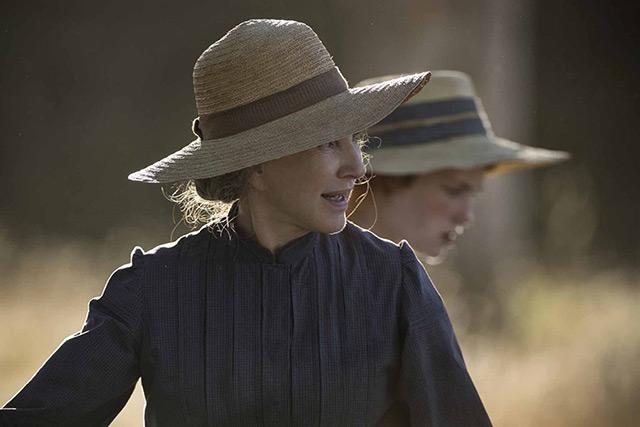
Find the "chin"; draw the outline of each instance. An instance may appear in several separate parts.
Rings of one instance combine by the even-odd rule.
[[[443,249],[440,248],[436,249],[432,249],[425,252],[426,255],[432,257],[436,258],[437,257],[442,257],[446,255],[447,253],[448,252]]]
[[[414,250],[422,254],[432,258],[439,258],[445,256],[447,251],[442,246],[429,244],[429,242],[413,242],[409,241]]]
[[[436,250],[428,250],[422,251],[419,249],[416,250],[418,251],[429,257],[436,258],[441,258],[445,256],[446,256],[446,251]]]
[[[346,218],[343,214],[342,217],[338,219],[326,221],[319,225],[319,226],[315,231],[326,234],[335,234],[341,232],[345,228],[346,224]]]
[[[438,246],[436,247],[431,246],[431,247],[428,246],[423,248],[417,247],[414,249],[418,252],[424,255],[426,257],[422,260],[427,263],[425,264],[432,265],[437,265],[443,262],[447,257],[448,252],[447,248]]]

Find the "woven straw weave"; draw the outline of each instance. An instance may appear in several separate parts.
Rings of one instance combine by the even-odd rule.
[[[197,139],[176,152],[129,176],[131,180],[152,183],[161,183],[216,176],[303,151],[363,130],[380,121],[405,100],[422,89],[429,79],[430,73],[426,72],[404,76],[363,87],[349,89],[323,44],[310,27],[300,22],[275,20],[249,20],[238,25],[204,51],[195,64],[193,73],[194,91],[199,116],[225,118],[228,113],[244,114],[246,108],[278,97],[288,90],[309,83],[310,79],[331,75],[340,89],[287,112],[284,116],[270,117],[264,122],[223,135],[214,136],[204,140]],[[242,122],[243,117],[235,115],[234,122]]]

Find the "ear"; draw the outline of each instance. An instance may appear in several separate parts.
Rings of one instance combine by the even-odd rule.
[[[249,187],[257,191],[266,191],[266,186],[265,177],[263,164],[259,164],[250,168],[248,181]]]

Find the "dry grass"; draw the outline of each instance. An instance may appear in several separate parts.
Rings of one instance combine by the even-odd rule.
[[[505,287],[505,326],[498,331],[486,330],[472,334],[467,332],[462,306],[455,300],[455,293],[445,294],[472,375],[496,426],[632,426],[639,419],[640,373],[640,290],[626,279],[613,275],[595,275],[583,280],[530,275],[528,280],[520,280],[517,286]],[[106,277],[117,266],[126,262],[127,249],[111,241],[99,246],[78,244],[42,244],[22,249],[0,240],[0,266],[3,272],[0,284],[0,324],[4,325],[0,339],[0,401],[7,401],[30,377],[64,338],[80,328],[84,320],[88,300],[101,292]],[[139,388],[113,426],[142,426],[143,397]],[[119,241],[131,241],[132,235],[128,235]]]
[[[6,402],[22,387],[65,338],[81,328],[85,319],[88,301],[101,293],[105,280],[115,267],[128,262],[126,250],[119,251],[121,255],[117,257],[108,256],[114,251],[114,242],[107,242],[99,247],[77,244],[44,244],[29,248],[20,248],[0,241],[0,267],[3,272],[0,283],[0,324],[4,326],[0,338],[0,403]],[[121,427],[142,425],[144,399],[139,385],[127,406],[112,425]]]
[[[522,284],[509,299],[507,328],[491,338],[469,340],[470,345],[466,348],[467,360],[496,426],[585,426],[634,426],[640,418],[640,331],[637,326],[640,322],[640,291],[625,284],[613,277],[600,276],[587,281],[564,280],[560,283],[552,278],[532,279]]]

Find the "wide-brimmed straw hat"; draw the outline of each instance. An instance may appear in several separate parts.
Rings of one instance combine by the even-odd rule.
[[[515,169],[547,165],[570,158],[568,153],[527,146],[504,139],[495,136],[481,102],[476,94],[470,77],[464,73],[456,71],[433,71],[428,88],[410,99],[379,123],[367,131],[371,139],[366,150],[371,154],[370,171],[380,175],[403,175],[420,174],[450,168],[473,168],[487,166],[489,173],[502,172]],[[359,84],[365,85],[389,79],[392,75],[365,80]]]
[[[256,19],[241,23],[204,51],[194,65],[193,81],[198,117],[194,122],[194,130],[202,136],[169,156],[129,176],[130,180],[152,183],[162,183],[217,176],[309,149],[365,129],[380,121],[411,95],[420,90],[429,79],[429,72],[401,76],[362,87],[350,88],[317,35],[305,24],[293,21]]]

